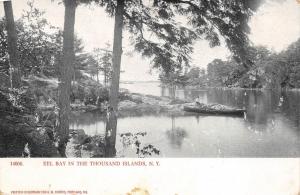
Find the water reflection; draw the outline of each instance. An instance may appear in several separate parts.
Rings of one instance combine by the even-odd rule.
[[[219,116],[206,116],[200,115],[176,117],[165,115],[143,115],[127,117],[118,119],[118,133],[133,132],[131,133],[143,132],[147,132],[147,136],[144,137],[142,141],[146,144],[152,144],[159,148],[163,157],[216,157],[220,156],[229,157],[300,157],[300,130],[299,126],[300,114],[300,91],[275,91],[267,90],[263,91],[247,90],[212,89],[200,90],[176,89],[175,92],[168,88],[155,85],[157,89],[149,90],[155,92],[151,95],[172,96],[176,98],[189,99],[199,98],[205,103],[216,103],[243,108],[247,109],[247,114],[244,119],[231,117]],[[89,135],[101,134],[105,132],[105,121],[102,116],[94,113],[86,113],[72,117],[73,121],[70,127],[84,129]],[[126,150],[123,154],[127,157],[136,157],[135,152],[131,152]],[[118,150],[124,150],[121,142],[116,145]],[[148,85],[146,89],[152,87]],[[142,91],[132,91],[140,93]]]
[[[173,116],[171,116],[172,122],[172,127],[171,129],[166,131],[167,138],[170,140],[170,144],[175,148],[179,148],[180,149],[182,145],[184,138],[188,137],[187,136],[187,133],[185,129],[180,127],[176,127],[175,122],[175,117]]]
[[[173,88],[163,87],[161,89],[161,96],[168,96],[174,98],[193,100],[197,98],[204,103],[218,103],[231,106],[243,108],[247,108],[247,120],[253,123],[260,124],[267,124],[270,119],[272,119],[274,113],[280,113],[285,116],[289,118],[299,130],[300,116],[300,91],[288,91],[284,90],[280,91],[266,90],[254,90],[232,89],[211,89],[193,90],[189,90],[182,88],[177,88],[176,93],[173,92]],[[280,107],[279,104],[280,98],[282,98],[282,103]]]

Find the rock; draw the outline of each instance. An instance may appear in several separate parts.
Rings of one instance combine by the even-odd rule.
[[[135,115],[144,114],[158,113],[165,112],[169,112],[176,113],[181,112],[183,108],[183,104],[187,103],[189,101],[177,99],[173,100],[169,98],[160,97],[149,95],[136,94],[132,94],[131,97],[132,100],[128,100],[122,101],[119,104],[120,117],[121,116]]]
[[[182,104],[189,103],[189,101],[179,99],[175,99],[173,100],[172,100],[168,103],[171,105],[178,104]]]
[[[131,101],[135,102],[136,103],[143,103],[142,97],[139,95],[134,94],[130,96]]]
[[[142,113],[156,113],[160,111],[161,109],[162,108],[158,105],[152,105],[143,103],[143,104],[138,105],[138,110]]]
[[[134,102],[129,100],[123,100],[125,101],[121,101],[119,104],[119,108],[118,106],[119,110],[121,110],[131,109],[137,106],[137,103]]]
[[[19,134],[15,133],[12,133],[8,134],[4,134],[6,135],[0,134],[0,157],[22,157],[26,143],[27,143],[27,141],[25,137]]]
[[[26,145],[31,157],[59,157],[58,152],[54,144],[54,137],[49,137],[50,135],[46,128],[37,128],[38,124],[38,118],[42,118],[42,115],[39,116],[36,109],[37,105],[33,95],[29,89],[23,88],[17,90],[13,90],[2,88],[0,88],[0,98],[2,103],[0,104],[2,112],[0,112],[0,155],[10,157],[18,156],[19,157],[24,156],[25,152],[25,145]]]
[[[67,144],[66,149],[66,153],[67,157],[82,157],[81,151],[81,147],[83,142],[88,136],[89,135],[86,135],[83,129],[78,129],[74,130],[70,130],[70,139],[68,143]]]
[[[84,131],[85,130],[79,129],[75,130],[72,130],[70,133],[71,138],[67,145],[66,150],[66,155],[69,157],[104,157],[104,137],[99,135],[91,136],[86,135]]]
[[[43,129],[36,130],[28,134],[28,143],[31,157],[59,157],[58,151],[54,144],[53,140],[51,140],[48,134],[46,129],[43,128]]]
[[[82,144],[83,142],[88,136],[83,129],[78,129],[74,130],[70,130],[70,135],[72,140],[73,139],[75,144]]]
[[[172,105],[165,105],[161,107],[163,107],[163,111],[168,112],[173,112],[171,113],[177,112],[181,112],[183,108],[183,104],[176,104]]]
[[[158,96],[150,95],[145,95],[145,97],[157,100],[161,100],[162,99]]]
[[[91,142],[84,145],[83,148],[82,153],[84,154],[85,151],[89,151],[89,157],[104,157],[105,151],[104,137],[100,135],[96,135],[91,137]]]

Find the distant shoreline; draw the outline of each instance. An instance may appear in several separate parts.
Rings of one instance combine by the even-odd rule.
[[[160,83],[160,81],[151,80],[149,81],[120,81],[121,84],[127,84],[142,83]]]

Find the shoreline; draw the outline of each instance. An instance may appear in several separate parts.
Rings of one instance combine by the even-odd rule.
[[[300,91],[300,88],[251,88],[233,87],[202,87],[190,85],[185,85],[187,86],[174,86],[179,88],[176,89],[198,90],[202,90],[204,91],[210,89],[227,90],[239,90],[256,91],[265,91],[263,90],[270,91]],[[173,86],[166,84],[161,84],[161,86],[168,87],[175,87]]]
[[[187,103],[191,103],[191,101],[178,99],[172,99],[168,97],[161,97],[152,95],[148,95],[137,93],[128,93],[128,98],[123,100],[119,101],[118,108],[118,115],[122,117],[144,114],[155,114],[178,115],[184,115],[183,105]],[[72,114],[85,113],[92,113],[94,112],[104,116],[105,114],[105,109],[94,105],[84,105],[82,101],[81,103],[77,104],[71,104],[71,110]],[[55,108],[55,104],[39,104],[38,109],[43,113],[54,112]]]

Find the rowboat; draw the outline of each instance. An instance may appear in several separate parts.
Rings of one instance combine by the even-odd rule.
[[[241,109],[227,106],[219,104],[206,104],[197,103],[193,104],[185,105],[183,108],[184,111],[188,112],[192,112],[205,114],[222,115],[231,115],[240,116],[242,117],[246,111],[245,109]]]

